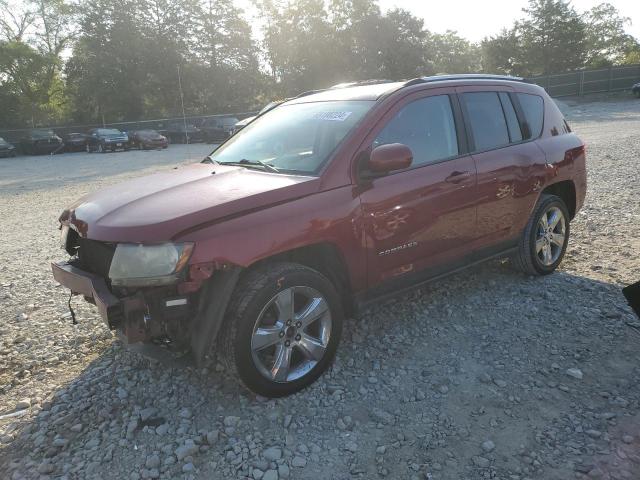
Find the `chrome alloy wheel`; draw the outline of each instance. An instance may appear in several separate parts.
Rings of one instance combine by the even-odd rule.
[[[251,340],[251,347],[253,362],[259,371],[266,379],[279,383],[292,382],[302,377],[312,370],[325,355],[331,335],[332,319],[328,303],[322,294],[314,288],[303,286],[295,286],[284,289],[273,297],[261,311],[255,324]]]
[[[562,253],[566,236],[566,220],[561,210],[557,207],[552,207],[542,214],[537,227],[535,249],[537,257],[544,266],[551,266],[556,262]]]

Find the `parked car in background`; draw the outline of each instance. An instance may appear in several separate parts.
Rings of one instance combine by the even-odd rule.
[[[200,366],[211,351],[251,390],[269,398],[291,394],[310,384],[330,366],[339,343],[344,319],[371,301],[491,258],[512,258],[514,266],[530,275],[550,275],[561,263],[570,238],[570,223],[584,203],[587,183],[585,145],[571,130],[555,103],[541,87],[510,77],[484,75],[451,75],[319,91],[296,98],[257,118],[251,127],[231,138],[200,163],[129,181],[83,197],[58,217],[68,260],[51,264],[55,280],[96,305],[108,328],[120,331],[129,343],[145,342],[184,352],[187,348]]]
[[[175,122],[170,124],[164,129],[160,130],[159,132],[168,139],[170,143],[195,143],[202,142],[204,138],[203,133],[199,128],[192,124],[185,124],[182,122]]]
[[[257,118],[257,114],[253,116],[247,117],[237,122],[234,126],[231,135],[234,135],[244,128],[256,118]]]
[[[167,136],[161,135],[158,131],[150,129],[146,129],[142,130],[132,131],[129,134],[130,147],[137,148],[141,150],[146,149],[150,149],[167,148],[168,144]]]
[[[115,151],[119,149],[125,150],[125,151],[129,149],[129,139],[127,134],[117,129],[97,128],[89,131],[89,135],[87,136],[86,151],[91,152],[96,151],[100,153],[104,153],[108,151]]]
[[[258,117],[262,115],[288,100],[289,99],[281,100],[271,102],[261,109],[257,115],[248,117],[236,123],[233,128],[232,135],[236,134],[239,131]]]
[[[16,156],[16,149],[14,145],[6,141],[2,138],[0,136],[0,158],[8,157],[12,157]]]
[[[85,151],[87,145],[88,135],[84,133],[69,133],[62,136],[65,151],[72,152]]]
[[[632,89],[632,93],[637,97],[640,98],[640,82],[633,85]]]
[[[203,134],[203,138],[205,142],[210,143],[222,142],[232,135],[234,126],[239,120],[235,117],[223,116],[225,117],[212,117],[204,119],[201,123],[199,127]]]
[[[26,132],[25,135],[20,138],[19,142],[21,151],[25,154],[33,155],[44,154],[50,154],[61,150],[64,146],[61,138],[55,134],[53,130],[47,129],[31,129]]]

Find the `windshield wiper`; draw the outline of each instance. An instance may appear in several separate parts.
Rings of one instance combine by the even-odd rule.
[[[251,161],[253,160],[243,159],[237,162],[216,162],[222,165],[240,166],[249,167],[261,167],[265,170],[275,173],[279,173],[279,170],[275,167],[260,160]]]

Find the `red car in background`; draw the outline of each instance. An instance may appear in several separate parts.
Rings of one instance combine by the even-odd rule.
[[[132,343],[156,344],[190,353],[199,365],[213,349],[250,390],[269,397],[291,394],[312,383],[331,363],[339,343],[345,316],[391,292],[434,279],[489,258],[510,257],[517,268],[531,275],[550,275],[562,261],[569,240],[570,223],[583,204],[586,190],[585,149],[545,90],[515,78],[483,75],[422,77],[411,81],[360,85],[302,94],[257,118],[213,152],[204,162],[132,180],[83,197],[63,212],[59,219],[69,260],[52,264],[54,279],[96,305],[105,322]]]
[[[152,149],[162,149],[167,148],[169,143],[167,138],[155,130],[149,129],[133,131],[128,133],[129,137],[129,141],[132,148],[137,148],[141,150]]]

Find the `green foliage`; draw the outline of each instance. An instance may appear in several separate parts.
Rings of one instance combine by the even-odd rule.
[[[178,72],[181,80],[186,114],[197,114],[255,110],[272,100],[344,82],[368,79],[405,79],[438,73],[467,73],[479,71],[525,75],[561,72],[584,67],[640,62],[640,44],[624,32],[629,19],[622,17],[612,5],[603,3],[580,15],[567,0],[530,0],[520,21],[475,45],[453,31],[434,33],[425,29],[423,20],[400,8],[382,12],[377,0],[253,0],[261,31],[253,31],[244,13],[232,0],[5,0],[0,0],[0,126],[15,127],[68,121],[94,123],[180,115],[182,111]]]
[[[433,70],[438,73],[447,73],[451,74],[460,73],[469,73],[478,72],[481,68],[481,61],[480,48],[461,37],[455,31],[448,31],[443,34],[431,34],[427,43],[432,56]]]
[[[586,64],[593,67],[608,66],[622,62],[628,52],[637,42],[623,30],[630,22],[629,18],[621,17],[615,7],[608,3],[603,3],[589,10],[584,16],[586,27]]]
[[[607,3],[599,4],[580,16],[567,0],[529,0],[529,7],[523,10],[526,15],[510,29],[505,29],[496,36],[485,38],[481,43],[483,70],[527,76],[563,72],[586,67],[599,67],[631,62],[635,57],[633,53],[638,47],[637,41],[625,32],[624,28],[631,20],[621,16],[615,7]]]

